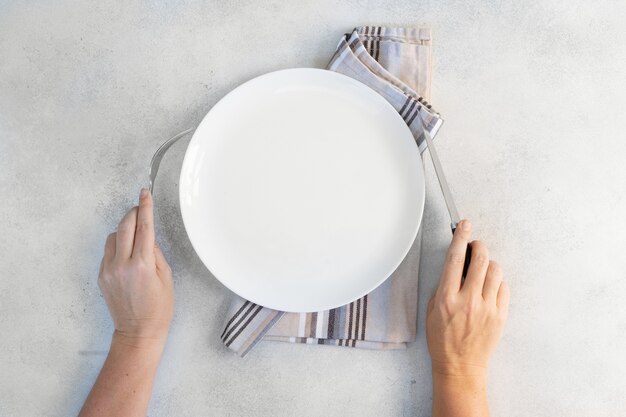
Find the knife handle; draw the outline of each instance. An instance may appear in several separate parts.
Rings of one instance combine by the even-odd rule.
[[[472,251],[471,247],[471,243],[468,243],[467,246],[464,263],[462,275],[462,283],[463,283],[467,274],[470,263]],[[452,227],[452,233],[454,234],[456,227]]]

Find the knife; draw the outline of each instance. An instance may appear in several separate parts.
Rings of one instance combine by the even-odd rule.
[[[438,181],[450,216],[452,233],[454,234],[458,224],[461,221],[457,208],[455,204],[447,181],[430,134],[418,109],[418,113],[423,129],[424,135]],[[462,277],[462,282],[464,281],[470,263],[471,255],[471,244],[468,242],[464,263]]]

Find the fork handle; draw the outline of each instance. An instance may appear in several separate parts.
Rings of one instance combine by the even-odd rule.
[[[194,130],[194,128],[190,128],[185,130],[170,138],[160,145],[160,146],[154,154],[151,161],[150,165],[149,174],[149,189],[151,193],[153,192],[154,184],[158,170],[160,166],[161,161],[164,155],[171,146],[180,139],[186,135]]]

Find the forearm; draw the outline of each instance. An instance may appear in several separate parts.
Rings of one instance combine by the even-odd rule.
[[[79,417],[110,416],[146,416],[154,379],[163,349],[163,341],[149,341],[149,343],[138,343],[134,340],[115,333],[113,337],[110,350],[99,376],[86,401]]]
[[[488,417],[489,413],[486,389],[486,370],[471,373],[468,375],[463,373],[446,371],[437,371],[433,366],[433,408],[432,413],[433,417]]]

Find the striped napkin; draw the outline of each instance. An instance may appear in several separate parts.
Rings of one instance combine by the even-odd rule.
[[[227,347],[243,357],[261,340],[380,349],[404,349],[407,343],[415,340],[417,315],[417,292],[419,260],[422,235],[420,230],[414,243],[404,260],[392,275],[374,291],[347,305],[332,310],[309,313],[288,313],[267,308],[235,296],[228,311],[221,339]],[[430,98],[431,72],[431,33],[429,29],[366,26],[357,28],[341,39],[326,69],[341,73],[364,83],[384,97],[401,115],[413,134],[421,152],[426,148],[423,132],[424,127],[434,138],[443,121],[440,116],[424,98]]]

